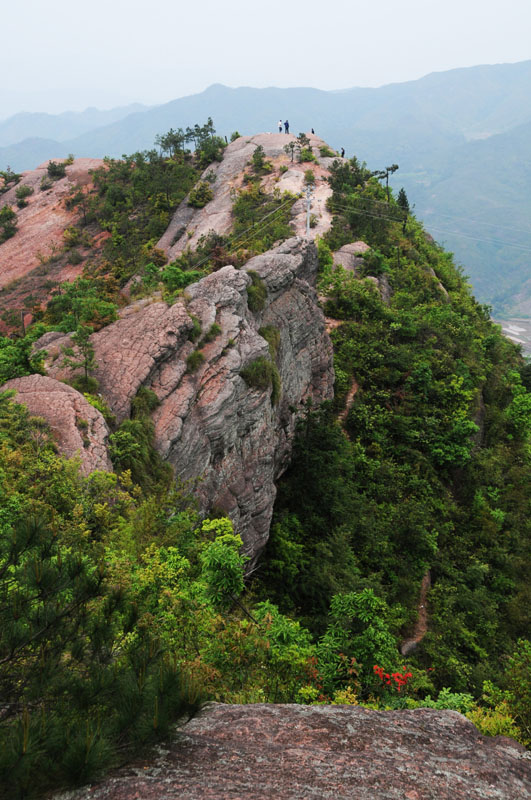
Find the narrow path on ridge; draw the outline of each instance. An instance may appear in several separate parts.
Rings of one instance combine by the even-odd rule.
[[[345,405],[341,412],[338,415],[338,421],[344,426],[350,410],[353,404],[356,395],[359,388],[359,385],[353,377],[351,386],[346,396]],[[345,430],[345,435],[349,438],[348,434]]]
[[[401,654],[405,656],[413,651],[424,637],[428,629],[428,615],[426,603],[428,591],[431,587],[431,574],[428,568],[422,580],[418,604],[418,616],[411,636],[403,640],[400,649]]]

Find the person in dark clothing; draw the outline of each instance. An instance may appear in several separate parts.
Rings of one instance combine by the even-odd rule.
[[[311,131],[312,135],[316,134],[315,133],[314,129],[312,126]]]
[[[287,119],[284,123],[285,133],[288,134],[289,134],[289,122]]]
[[[344,158],[345,154],[345,150],[342,146],[341,151],[341,157]]]

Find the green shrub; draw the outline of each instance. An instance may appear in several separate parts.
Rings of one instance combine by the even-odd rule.
[[[189,373],[194,373],[199,367],[205,360],[204,354],[200,350],[196,350],[189,354],[186,360],[187,369],[185,370]]]
[[[267,296],[267,288],[265,284],[258,274],[255,271],[249,270],[247,274],[251,277],[252,284],[247,288],[248,300],[248,308],[255,313],[264,309]]]
[[[279,173],[281,174],[285,174],[288,170],[289,168],[285,165],[281,165],[279,168]]]
[[[68,260],[71,265],[75,266],[79,264],[83,261],[83,257],[78,250],[74,248],[70,252],[68,256]]]
[[[97,393],[99,388],[99,384],[98,380],[94,377],[89,375],[88,376],[82,375],[78,376],[71,381],[71,386],[84,395],[86,393],[93,394]]]
[[[337,157],[337,153],[336,153],[329,148],[329,147],[325,145],[319,148],[321,158],[322,157]]]
[[[264,149],[262,145],[258,145],[255,149],[252,156],[252,162],[253,168],[257,173],[261,170],[264,165],[265,161],[265,153]]]
[[[272,325],[268,325],[260,328],[258,332],[268,343],[270,353],[273,360],[275,360],[277,356],[280,343],[280,333],[279,329]]]
[[[307,169],[309,170],[305,170],[304,177],[304,183],[307,185],[314,185],[315,183],[315,177],[314,173],[312,169]]]
[[[206,181],[200,182],[189,192],[188,205],[197,208],[202,208],[213,199],[213,192],[209,185]]]
[[[386,262],[386,258],[380,250],[372,248],[361,255],[364,262],[363,267],[360,271],[360,276],[363,277],[369,275],[377,277],[385,273],[389,272],[389,268]]]
[[[15,235],[17,227],[17,218],[16,214],[11,207],[6,205],[0,209],[0,244]]]
[[[41,178],[40,185],[40,190],[43,191],[47,191],[52,188],[52,182],[50,178],[46,175],[45,175]]]
[[[52,160],[48,163],[47,169],[47,173],[49,178],[53,180],[58,180],[66,176],[66,163],[59,163]]]
[[[116,418],[106,403],[100,396],[91,394],[87,392],[84,392],[85,399],[95,408],[100,411],[108,425],[112,428],[116,423]]]
[[[255,173],[260,174],[268,173],[272,171],[272,164],[265,159],[265,153],[264,149],[262,145],[258,145],[255,150],[252,157],[252,163],[253,169]]]
[[[17,201],[17,205],[20,209],[28,205],[26,198],[30,196],[34,193],[34,188],[24,184],[23,185],[17,186],[15,190],[15,194]]]
[[[198,347],[202,347],[203,345],[212,341],[221,333],[221,327],[215,321],[208,331],[203,337]]]
[[[277,404],[280,398],[281,390],[281,379],[276,365],[264,357],[260,357],[240,371],[240,375],[250,387],[264,390],[271,387],[271,401],[273,405]]]
[[[311,148],[307,147],[304,147],[300,149],[299,160],[301,162],[316,162],[317,160],[313,154]]]
[[[131,405],[131,416],[134,418],[146,418],[150,416],[153,411],[157,408],[160,403],[159,398],[153,390],[144,386],[140,386],[135,397],[133,399]]]
[[[194,342],[198,340],[201,334],[202,329],[201,328],[201,324],[198,318],[193,315],[191,315],[193,326],[188,335],[188,341]]]
[[[191,284],[196,282],[202,278],[205,273],[200,270],[184,270],[178,266],[174,261],[163,269],[160,276],[162,281],[169,292],[175,292],[182,289]]]
[[[67,249],[74,247],[80,243],[82,237],[79,229],[72,225],[67,227],[63,233],[63,238],[65,245]]]
[[[241,138],[241,136],[238,131],[234,131],[231,135],[230,138],[231,143],[239,138]]]
[[[23,176],[12,171],[10,167],[7,167],[6,171],[0,170],[0,195],[8,191],[12,188],[18,184],[22,177]]]
[[[111,434],[109,438],[109,454],[115,468],[119,472],[130,471],[133,481],[141,487],[144,491],[148,491],[160,482],[161,484],[168,485],[172,477],[171,467],[165,463],[153,447],[154,427],[152,420],[148,417],[128,419],[121,424],[117,431]]]

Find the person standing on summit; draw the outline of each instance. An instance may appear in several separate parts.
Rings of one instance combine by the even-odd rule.
[[[289,134],[289,122],[287,119],[284,123],[285,133],[288,134]]]
[[[283,125],[283,123],[281,119],[280,119],[278,123],[279,134],[280,133],[282,133]]]

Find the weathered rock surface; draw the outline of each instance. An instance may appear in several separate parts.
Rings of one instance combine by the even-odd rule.
[[[13,317],[0,319],[0,333],[20,331],[21,310],[24,310],[24,325],[30,324],[32,317],[29,309],[48,300],[55,285],[64,281],[72,281],[81,274],[87,258],[96,256],[110,234],[104,231],[75,249],[76,254],[82,258],[78,263],[71,263],[70,256],[75,250],[63,252],[63,234],[66,228],[77,223],[80,215],[79,209],[67,209],[65,199],[76,186],[89,188],[92,181],[90,170],[98,168],[104,163],[99,159],[81,158],[66,167],[66,177],[54,182],[49,190],[41,191],[40,186],[41,179],[47,176],[46,164],[24,174],[19,185],[27,185],[34,189],[34,193],[27,198],[27,206],[21,209],[16,206],[15,186],[0,197],[0,206],[9,205],[16,211],[18,228],[15,235],[0,245],[0,305],[3,311],[13,311]]]
[[[2,391],[10,389],[16,390],[15,401],[27,406],[32,415],[44,418],[50,426],[60,452],[69,457],[79,456],[81,461],[81,471],[85,476],[96,470],[113,471],[106,446],[109,433],[108,427],[101,413],[95,408],[75,389],[49,377],[38,375],[33,375],[10,380],[1,387]]]
[[[213,198],[202,210],[189,207],[186,199],[181,203],[157,246],[165,251],[170,259],[174,259],[187,248],[195,248],[201,236],[213,231],[219,234],[227,234],[233,226],[232,208],[234,191],[241,189],[244,169],[251,160],[257,146],[262,145],[267,160],[272,160],[274,167],[287,166],[289,171],[280,176],[274,172],[263,180],[263,187],[270,192],[275,188],[297,194],[304,191],[304,172],[311,167],[316,178],[312,211],[315,217],[315,227],[310,230],[312,238],[328,229],[332,217],[325,207],[327,198],[331,196],[331,190],[325,179],[329,173],[324,162],[329,163],[330,159],[319,159],[319,147],[325,145],[324,141],[315,136],[310,136],[311,147],[320,164],[300,163],[292,162],[283,149],[286,144],[295,140],[295,136],[275,133],[265,133],[247,137],[243,136],[228,145],[224,152],[222,161],[211,165],[204,171],[201,181],[209,174],[215,178],[211,184]],[[306,206],[302,201],[293,207],[292,217],[295,235],[304,235],[306,223]]]
[[[363,266],[364,262],[362,255],[370,249],[369,245],[362,241],[358,241],[344,245],[338,250],[333,255],[334,264],[342,266],[346,270],[357,274],[360,266]]]
[[[100,784],[62,795],[60,800],[78,800],[89,797],[93,800],[217,800],[273,800],[326,800],[501,800],[523,800],[531,794],[531,760],[522,747],[512,740],[502,737],[489,738],[482,736],[472,724],[457,712],[427,709],[381,712],[350,706],[257,705],[237,706],[212,705],[185,726],[176,741],[159,750],[158,756],[118,770]]]
[[[16,234],[0,246],[0,287],[29,273],[40,265],[39,255],[48,256],[54,246],[62,247],[64,230],[79,219],[79,211],[66,209],[64,199],[72,190],[73,186],[83,186],[92,183],[89,170],[98,168],[104,162],[100,159],[82,158],[74,161],[72,165],[66,167],[66,177],[53,182],[52,187],[44,192],[40,190],[41,179],[47,175],[47,162],[34,170],[25,172],[18,186],[27,185],[34,189],[34,193],[27,198],[27,206],[21,209],[16,206],[16,186],[0,196],[0,206],[9,205],[16,211],[18,228]],[[78,265],[75,269],[71,264],[67,270],[63,270],[65,274],[54,276],[57,281],[70,279],[81,272],[82,266]]]
[[[129,417],[131,402],[141,385],[154,389],[161,403],[154,415],[156,446],[161,455],[173,465],[177,478],[186,481],[201,477],[196,492],[204,512],[218,506],[230,515],[253,562],[266,542],[276,492],[274,483],[288,465],[297,414],[308,397],[316,404],[332,397],[334,379],[332,349],[313,285],[317,269],[316,246],[306,240],[292,239],[277,248],[249,261],[242,271],[228,265],[187,288],[186,299],[169,307],[161,301],[128,309],[117,322],[92,335],[100,391],[119,421]],[[276,361],[282,384],[280,400],[273,406],[270,389],[249,388],[239,372],[260,357],[269,358],[269,347],[258,331],[263,326],[275,326],[280,338]],[[70,343],[69,336],[46,334],[35,346],[48,352],[48,374],[61,379],[69,375],[59,352]],[[248,270],[258,273],[268,291],[264,309],[255,313],[249,310],[247,291],[252,282]],[[211,341],[191,342],[192,316],[199,320],[203,337],[215,324],[221,329]],[[194,372],[187,371],[186,358],[199,347],[205,359]]]

